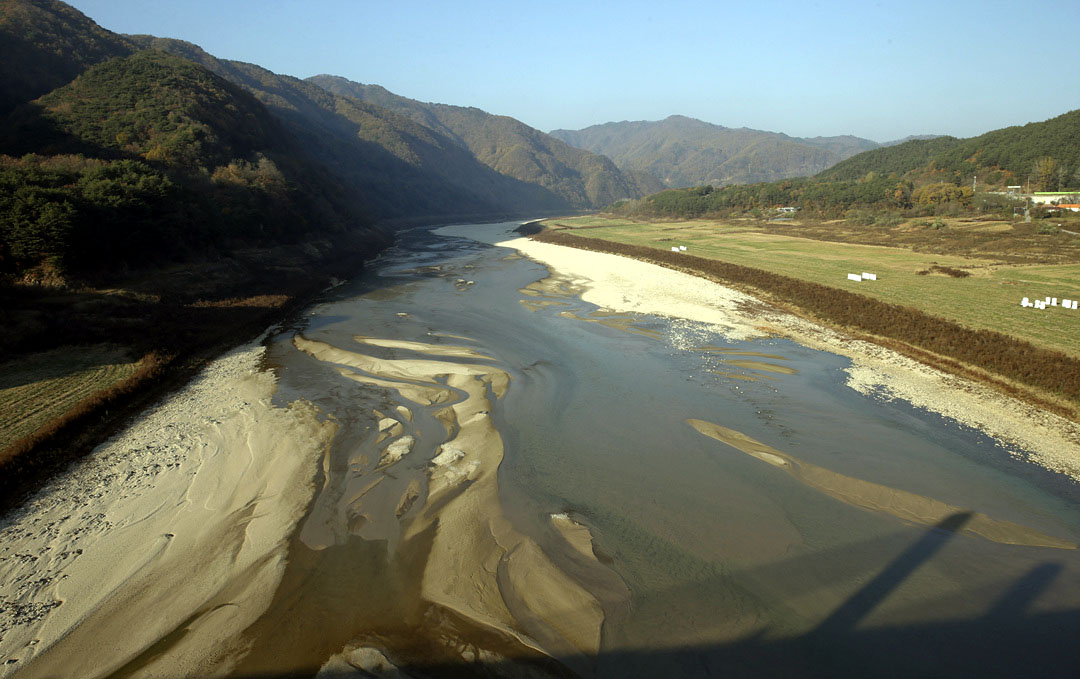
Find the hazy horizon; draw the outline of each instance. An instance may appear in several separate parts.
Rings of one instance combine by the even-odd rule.
[[[925,133],[969,137],[999,128],[1046,120],[1080,107],[1074,83],[1080,72],[1080,44],[1042,31],[1047,21],[1069,16],[1076,7],[1060,0],[1036,2],[1022,10],[1004,2],[908,3],[902,5],[835,2],[819,8],[768,1],[750,7],[735,3],[598,3],[582,6],[562,1],[516,7],[485,0],[454,5],[411,1],[390,4],[328,0],[320,3],[188,0],[154,4],[136,0],[75,0],[70,3],[105,28],[119,33],[144,33],[190,41],[218,57],[254,63],[279,73],[303,78],[324,73],[382,87],[417,100],[473,107],[516,118],[540,130],[575,129],[624,120],[661,120],[675,113],[731,128],[745,127],[803,137],[853,135],[882,142]]]

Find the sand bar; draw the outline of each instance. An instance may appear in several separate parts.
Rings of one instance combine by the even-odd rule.
[[[951,517],[961,515],[965,517],[963,531],[998,543],[1072,550],[1077,548],[1076,544],[1068,540],[1044,534],[1026,526],[998,519],[903,490],[844,475],[797,459],[735,430],[702,420],[688,419],[687,423],[699,432],[784,471],[809,486],[850,505],[892,515],[905,521],[930,526],[939,525]]]

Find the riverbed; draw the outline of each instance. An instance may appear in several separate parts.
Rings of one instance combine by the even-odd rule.
[[[396,667],[417,673],[632,676],[711,676],[731,673],[836,676],[1071,674],[1080,630],[1080,486],[970,426],[899,399],[850,387],[851,359],[726,321],[724,306],[753,300],[717,297],[712,316],[701,321],[679,316],[679,291],[671,291],[670,313],[626,313],[585,301],[582,278],[453,231],[412,230],[358,278],[327,292],[323,300],[267,337],[260,361],[275,385],[265,407],[291,416],[286,429],[304,428],[293,458],[251,454],[252,465],[289,463],[291,508],[301,487],[306,509],[274,513],[280,537],[247,567],[264,574],[235,624],[214,627],[203,653],[190,642],[200,623],[232,605],[225,585],[179,606],[163,632],[126,645],[117,631],[112,662],[104,651],[95,676],[169,676],[171,653],[194,659],[184,666],[206,676],[334,675]],[[133,605],[93,608],[119,630],[166,595],[133,576],[140,593],[114,585]],[[13,649],[0,641],[6,672],[64,666],[58,651]],[[230,510],[256,509],[281,488],[276,479]],[[507,231],[515,223],[474,228]]]

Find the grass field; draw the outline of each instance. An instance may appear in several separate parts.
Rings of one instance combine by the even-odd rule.
[[[50,420],[62,415],[78,402],[96,392],[109,387],[132,375],[137,370],[137,362],[130,359],[123,350],[105,345],[61,348],[24,357],[16,362],[0,365],[0,451],[16,440],[33,432]]]
[[[1080,356],[1080,312],[1051,306],[1045,312],[1019,306],[1022,297],[1039,298],[1080,299],[1080,263],[1028,264],[1009,263],[980,252],[979,257],[916,251],[906,247],[889,247],[821,239],[829,226],[814,225],[814,239],[789,235],[799,227],[788,225],[778,230],[768,223],[699,221],[656,223],[642,223],[591,216],[582,218],[551,220],[548,225],[572,227],[578,235],[665,250],[684,244],[689,254],[739,264],[847,290],[893,303],[906,305],[978,329],[989,329],[1015,336],[1041,346]],[[1000,233],[1008,224],[956,223],[949,226],[958,242],[969,237],[965,230]],[[970,277],[958,278],[936,273],[919,275],[935,264],[969,271]],[[847,273],[877,273],[878,281],[848,281]],[[838,225],[835,232],[845,239],[850,226]],[[998,245],[1007,250],[1007,240]]]

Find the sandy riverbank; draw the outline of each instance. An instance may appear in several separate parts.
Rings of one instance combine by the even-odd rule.
[[[520,236],[504,225],[444,226],[435,233],[466,238],[513,249],[541,263],[582,290],[583,300],[613,311],[656,315],[702,322],[733,340],[772,335],[786,337],[804,345],[851,358],[848,386],[870,397],[905,401],[996,437],[1010,453],[1080,481],[1080,425],[1004,395],[978,383],[941,372],[878,345],[854,339],[766,305],[748,295],[698,277],[624,257],[534,241]]]
[[[314,493],[313,481],[335,425],[317,420],[314,407],[298,402],[284,408],[270,404],[277,385],[273,374],[258,369],[264,349],[253,343],[232,351],[212,363],[186,387],[142,415],[130,428],[97,448],[0,524],[0,676],[105,676],[125,668],[140,676],[198,676],[213,662],[219,670],[229,665],[218,661],[243,649],[236,648],[238,634],[266,609],[283,571],[289,537]]]

